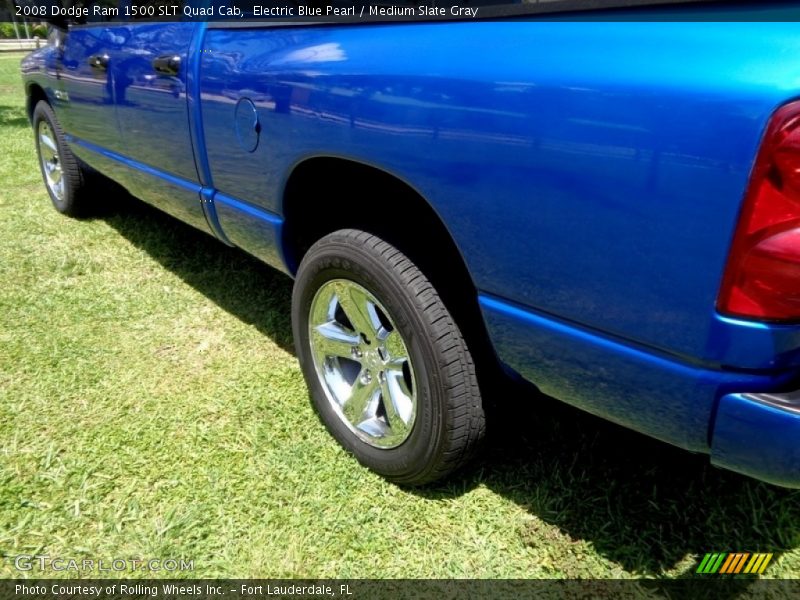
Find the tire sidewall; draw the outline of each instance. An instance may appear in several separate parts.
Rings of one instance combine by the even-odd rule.
[[[67,171],[69,165],[65,159],[65,143],[60,128],[50,107],[44,101],[40,101],[35,107],[33,115],[33,127],[39,168],[48,194],[57,211],[64,213],[68,212],[72,204],[73,192],[71,180]],[[64,197],[62,201],[55,196],[47,183],[47,178],[42,161],[41,152],[41,143],[39,137],[39,125],[42,120],[48,123],[54,135],[62,171],[62,179],[64,183]]]
[[[441,447],[446,409],[435,347],[425,333],[426,329],[422,308],[403,283],[386,262],[372,256],[362,248],[350,244],[343,243],[327,245],[322,252],[312,249],[304,259],[299,270],[294,289],[292,305],[292,320],[299,361],[311,393],[311,398],[322,421],[336,440],[366,466],[393,480],[413,479],[426,469]],[[364,287],[383,305],[404,340],[413,366],[417,401],[416,417],[411,434],[400,446],[388,449],[377,448],[368,444],[355,435],[332,408],[317,374],[311,353],[308,328],[310,308],[315,294],[323,284],[334,279],[347,279]]]

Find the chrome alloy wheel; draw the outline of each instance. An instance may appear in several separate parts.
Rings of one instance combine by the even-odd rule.
[[[417,412],[417,396],[413,368],[406,345],[386,310],[370,292],[361,285],[347,279],[335,279],[327,282],[318,289],[311,304],[309,323],[309,342],[317,377],[334,412],[361,440],[375,447],[386,449],[396,447],[403,443],[411,433]]]
[[[49,190],[57,200],[63,201],[65,195],[63,172],[58,148],[55,135],[50,125],[45,119],[39,121],[37,134],[38,138],[40,159],[46,182]]]

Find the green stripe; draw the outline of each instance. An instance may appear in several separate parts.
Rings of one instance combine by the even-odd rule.
[[[713,553],[711,556],[709,561],[704,571],[705,574],[711,573],[711,570],[718,559],[720,555],[719,553]]]
[[[706,553],[703,559],[698,567],[696,571],[696,573],[705,573],[704,568],[712,555],[711,553]]]
[[[729,553],[719,553],[719,557],[714,565],[709,569],[708,573],[715,573],[719,570],[728,554]]]
[[[714,574],[718,572],[728,555],[728,553],[706,553],[701,562],[697,568],[696,573],[705,574]]]

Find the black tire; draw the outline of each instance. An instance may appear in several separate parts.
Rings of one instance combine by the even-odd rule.
[[[459,329],[430,281],[401,251],[376,236],[359,230],[347,229],[327,235],[312,246],[302,260],[294,286],[292,301],[292,318],[295,347],[316,410],[322,421],[338,442],[364,465],[389,480],[402,485],[423,485],[445,477],[466,463],[475,453],[484,437],[485,421],[475,368],[472,357]],[[381,448],[362,440],[334,409],[315,366],[309,331],[310,312],[316,294],[326,283],[340,281],[354,282],[366,290],[381,304],[392,324],[402,337],[409,361],[413,365],[416,406],[416,417],[405,440],[395,447]]]
[[[83,166],[70,150],[65,140],[63,131],[60,126],[51,107],[44,101],[39,101],[34,109],[32,122],[39,165],[46,188],[54,207],[58,212],[71,217],[85,217],[91,214],[94,207],[93,198],[91,194],[91,184],[88,170]],[[54,191],[48,181],[42,156],[43,149],[39,134],[42,121],[48,125],[53,134],[58,156],[58,163],[61,169],[61,179],[63,183],[63,191],[60,198]]]

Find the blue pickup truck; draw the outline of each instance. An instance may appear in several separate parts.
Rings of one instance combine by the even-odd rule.
[[[292,319],[296,352],[316,410],[331,434],[363,464],[398,484],[421,485],[450,474],[474,454],[485,434],[484,401],[503,403],[492,383],[496,372],[516,373],[557,399],[687,450],[709,454],[713,464],[783,486],[800,487],[800,106],[800,29],[797,23],[595,20],[577,12],[574,18],[354,24],[229,20],[214,22],[91,19],[54,30],[52,44],[24,58],[22,73],[41,169],[52,203],[60,213],[82,217],[106,197],[98,175],[115,181],[135,196],[293,276]]]

